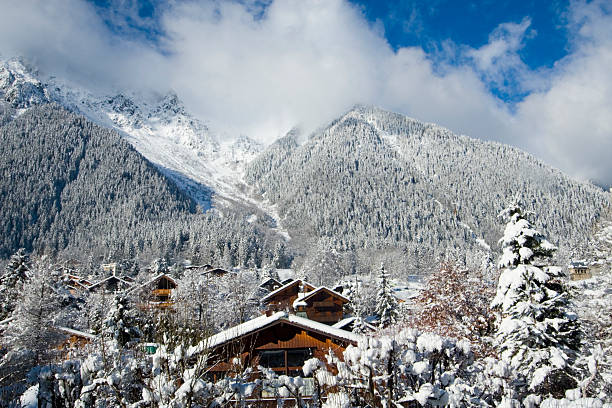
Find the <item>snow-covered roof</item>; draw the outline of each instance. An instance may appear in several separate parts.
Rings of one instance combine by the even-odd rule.
[[[326,291],[340,298],[346,302],[349,302],[349,299],[337,292],[332,290],[325,286],[321,286],[312,291],[306,293],[301,299],[306,300],[316,294],[322,291]]]
[[[574,260],[572,261],[571,261],[568,267],[570,268],[577,269],[586,269],[588,268],[588,264],[586,260]]]
[[[300,317],[283,311],[274,313],[270,316],[263,315],[214,335],[204,340],[201,345],[208,349],[217,347],[232,340],[239,338],[269,326],[281,321],[285,322],[332,337],[357,343],[361,338],[361,336],[341,329],[330,326],[306,318]]]
[[[146,287],[150,285],[163,277],[165,277],[175,284],[176,285],[177,284],[175,279],[170,275],[165,273],[162,273],[157,275],[151,279],[142,284],[138,285],[135,286],[126,291],[126,293],[130,293]]]
[[[345,318],[336,323],[332,325],[332,327],[341,329],[351,324],[356,318],[357,317],[351,316],[346,318]]]
[[[66,327],[57,327],[57,329],[68,334],[73,335],[80,337],[87,338],[91,340],[95,339],[97,337],[96,336],[90,333],[85,332],[73,329]]]
[[[261,298],[261,301],[264,302],[284,290],[298,283],[300,283],[315,288],[315,286],[305,281],[300,280],[298,279],[299,280],[294,280],[269,293],[265,296]]]
[[[129,287],[133,284],[115,275],[112,275],[102,280],[91,285],[88,289],[92,289],[103,284],[104,283],[112,279],[115,279],[122,283],[123,283]]]
[[[281,282],[280,282],[272,277],[267,277],[262,280],[259,285],[260,287],[270,282],[272,282],[282,286]]]
[[[342,329],[348,326],[355,321],[356,317],[355,316],[351,316],[341,320],[333,325],[332,326],[332,327],[340,329]],[[369,329],[373,331],[376,331],[376,327],[366,321],[364,321],[365,326]]]

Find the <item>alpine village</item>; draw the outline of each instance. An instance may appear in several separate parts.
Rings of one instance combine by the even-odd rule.
[[[605,0],[546,2],[374,2],[367,0],[108,0],[0,1],[0,408],[423,408],[612,408],[612,165],[610,159],[612,8]]]

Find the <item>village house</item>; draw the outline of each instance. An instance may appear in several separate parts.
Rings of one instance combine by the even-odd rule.
[[[340,358],[348,345],[356,345],[360,339],[359,335],[283,311],[264,315],[214,335],[203,341],[200,346],[201,351],[207,351],[209,356],[209,366],[207,370],[212,379],[217,379],[242,370],[247,367],[266,367],[281,375],[304,376],[302,369],[306,360],[315,357],[323,361],[330,351]],[[259,391],[259,395],[252,397],[259,401],[273,399],[274,395],[264,389]],[[304,395],[309,395],[308,386]]]
[[[133,287],[126,292],[126,294],[130,294],[139,298],[141,307],[154,307],[163,309],[171,306],[175,303],[172,300],[172,291],[177,288],[177,283],[173,277],[165,273],[161,273],[144,283]]]
[[[64,283],[68,288],[69,292],[73,295],[75,295],[79,292],[87,290],[92,286],[92,283],[88,280],[77,275],[66,273],[62,274],[62,279]]]
[[[133,280],[124,278],[114,274],[106,278],[89,286],[88,290],[92,292],[96,292],[113,293],[127,290],[133,286]]]
[[[579,260],[577,261],[572,261],[568,267],[570,278],[573,281],[588,279],[592,277],[592,274],[590,269],[585,260]]]
[[[343,319],[343,313],[344,305],[350,301],[347,298],[340,294],[326,287],[321,287],[317,288],[307,282],[298,279],[290,282],[271,292],[261,299],[261,303],[266,306],[268,311],[287,311],[308,319],[331,325]]]
[[[85,347],[96,339],[95,335],[81,331],[65,327],[57,327],[56,330],[66,338],[56,347],[60,351],[64,359],[72,358],[75,353],[80,353]]]

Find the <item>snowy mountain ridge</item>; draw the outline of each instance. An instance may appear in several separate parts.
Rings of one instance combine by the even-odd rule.
[[[544,230],[568,241],[568,247],[581,240],[604,208],[610,205],[610,197],[594,185],[577,181],[517,148],[458,135],[445,128],[370,106],[356,106],[337,119],[316,131],[305,142],[296,129],[267,147],[243,135],[237,136],[225,134],[191,115],[176,94],[139,93],[132,91],[107,92],[85,89],[66,80],[42,75],[19,59],[0,61],[0,118],[19,115],[32,106],[54,102],[103,126],[114,129],[206,210],[214,206],[221,214],[224,207],[243,208],[248,221],[264,217],[267,225],[285,237],[298,237],[307,248],[312,239],[329,238],[340,248],[404,248],[404,253],[422,253],[425,248],[427,257],[437,257],[448,248],[463,250],[477,248],[488,251],[496,245],[500,227],[496,215],[503,206],[519,193],[531,201],[530,207],[540,215]]]
[[[50,76],[45,77],[19,59],[0,60],[0,97],[4,102],[5,114],[18,115],[32,106],[47,103],[54,102],[84,116],[103,126],[115,129],[144,156],[156,165],[171,179],[190,194],[204,209],[211,208],[214,193],[215,200],[222,204],[230,200],[253,202],[243,193],[246,187],[241,183],[244,164],[249,161],[263,150],[263,145],[243,135],[235,137],[212,130],[209,125],[192,116],[174,92],[163,95],[152,93],[148,95],[125,91],[113,93],[94,92],[75,85],[65,80]]]

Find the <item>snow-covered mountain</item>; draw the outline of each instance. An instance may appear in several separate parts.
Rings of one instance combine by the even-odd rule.
[[[256,187],[255,191],[277,205],[284,225],[293,236],[299,234],[309,237],[334,237],[342,247],[363,248],[403,247],[408,252],[418,253],[429,258],[441,256],[453,247],[463,253],[471,248],[496,249],[502,226],[495,215],[515,197],[520,195],[529,208],[538,214],[537,224],[566,250],[585,238],[594,222],[610,203],[610,196],[597,187],[574,180],[523,151],[509,146],[456,135],[447,129],[372,107],[358,106],[317,132],[303,145],[297,146],[289,136],[280,140],[247,165],[246,179]]]
[[[567,249],[584,239],[601,213],[610,203],[610,195],[590,184],[576,181],[517,148],[456,135],[447,129],[372,107],[356,107],[313,134],[300,145],[298,131],[293,131],[267,148],[246,136],[230,136],[191,115],[176,94],[137,93],[133,91],[101,92],[79,87],[67,80],[41,74],[17,58],[0,62],[0,119],[18,115],[32,106],[53,102],[85,116],[97,124],[115,129],[141,153],[205,209],[214,206],[222,211],[227,206],[244,208],[248,219],[266,217],[268,225],[286,237],[296,237],[307,249],[312,241],[324,237],[341,249],[397,247],[414,257],[436,257],[453,248],[460,253],[470,250],[494,251],[501,227],[496,217],[498,210],[519,194],[539,216],[539,226]]]
[[[0,62],[0,97],[5,115],[17,115],[34,105],[55,102],[103,126],[115,129],[141,153],[194,198],[205,209],[210,208],[213,200],[222,205],[234,201],[251,201],[244,192],[246,187],[240,182],[244,165],[263,150],[263,145],[243,135],[236,137],[213,131],[209,125],[192,116],[175,93],[163,95],[152,93],[146,94],[127,91],[107,93],[85,89],[63,79],[42,75],[19,59],[10,59]]]

